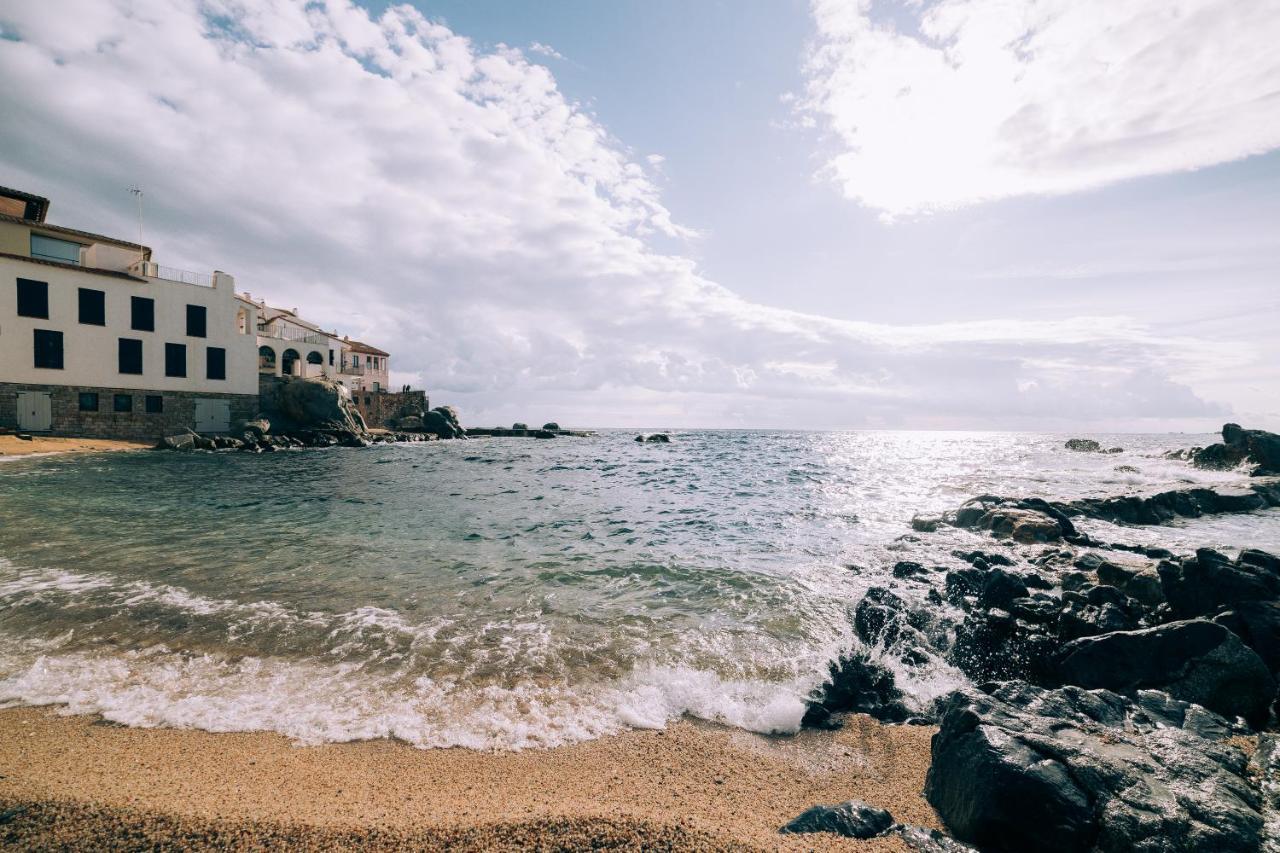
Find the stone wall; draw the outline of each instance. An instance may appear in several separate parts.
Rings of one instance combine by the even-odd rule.
[[[428,399],[424,390],[415,390],[398,392],[374,391],[352,392],[353,400],[369,428],[390,428],[388,421],[396,416],[404,406],[408,405],[424,412],[428,410]]]
[[[51,396],[51,434],[82,437],[156,440],[164,434],[195,426],[195,400],[201,398],[229,400],[231,425],[256,417],[259,409],[258,395],[170,391],[151,391],[135,389],[6,383],[0,383],[0,427],[17,428],[17,396],[19,392],[48,392]],[[83,392],[98,393],[98,411],[82,412],[79,408],[79,395]],[[116,394],[132,395],[132,410],[128,412],[114,412],[114,398]],[[161,396],[162,412],[147,413],[146,396]]]

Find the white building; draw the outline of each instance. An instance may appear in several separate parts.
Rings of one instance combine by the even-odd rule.
[[[298,310],[272,307],[263,301],[255,301],[249,293],[237,295],[238,307],[237,324],[240,329],[253,329],[256,335],[257,347],[257,371],[269,375],[338,378],[343,343],[336,335],[298,316]]]
[[[235,421],[255,416],[258,402],[257,333],[240,322],[242,304],[236,297],[233,277],[217,270],[207,274],[173,269],[154,263],[150,248],[127,241],[46,223],[48,199],[0,187],[0,426],[87,436],[154,438],[181,426],[204,432],[227,431]]]

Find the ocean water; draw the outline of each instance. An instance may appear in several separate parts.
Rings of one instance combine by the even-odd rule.
[[[1078,454],[1062,449],[1065,436],[1003,433],[785,432],[709,431],[676,433],[671,445],[635,444],[632,432],[607,431],[592,439],[491,439],[262,455],[141,453],[13,459],[0,462],[0,704],[53,704],[131,725],[276,731],[306,743],[394,736],[417,746],[513,749],[553,746],[637,727],[659,727],[685,714],[765,733],[797,730],[807,693],[822,680],[828,659],[855,644],[848,613],[870,585],[893,585],[903,596],[921,598],[924,588],[894,580],[888,570],[900,559],[947,567],[953,548],[991,548],[990,538],[959,530],[912,534],[911,516],[951,509],[980,493],[1060,499],[1245,482],[1240,472],[1206,472],[1160,457],[1167,450],[1212,442],[1213,435],[1097,436],[1123,455]],[[1089,532],[1111,541],[1280,550],[1280,510],[1196,520],[1155,530],[1089,523]],[[889,660],[911,701],[922,705],[965,680],[941,660],[910,668]]]

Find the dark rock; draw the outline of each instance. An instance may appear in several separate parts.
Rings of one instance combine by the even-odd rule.
[[[1066,449],[1078,452],[1102,452],[1102,447],[1096,440],[1088,439],[1073,438],[1068,440],[1064,445]]]
[[[527,431],[529,428],[527,424],[522,422],[517,422],[512,424],[511,431]]]
[[[931,748],[932,762],[926,778],[925,796],[957,837],[991,851],[1182,853],[1187,850],[1250,853],[1258,849],[1262,827],[1259,796],[1247,777],[1245,754],[1221,740],[1231,733],[1229,722],[1199,707],[1145,690],[1129,700],[1111,692],[1067,687],[1053,691],[1013,682],[992,686],[990,696],[976,691],[961,691],[950,697]]]
[[[1215,616],[1213,621],[1227,628],[1258,654],[1273,674],[1280,674],[1280,601],[1241,601],[1229,610]]]
[[[979,596],[985,581],[985,571],[976,567],[969,569],[961,569],[949,571],[945,577],[945,588],[947,600],[958,606],[962,606],[964,598]]]
[[[918,563],[909,561],[901,561],[896,563],[892,571],[894,577],[903,579],[929,575],[930,571],[922,565]]]
[[[1064,533],[1063,528],[1059,521],[1040,511],[1012,506],[999,506],[989,510],[979,518],[974,526],[990,530],[996,537],[1008,537],[1020,543],[1052,542],[1060,540]]]
[[[534,438],[545,439],[553,439],[559,437],[559,433],[556,431],[541,429],[543,430],[537,430],[534,434]]]
[[[1058,640],[1045,626],[1025,621],[1001,610],[971,611],[957,630],[954,643],[948,655],[949,661],[975,682],[1021,679],[1044,684],[1052,671],[1052,658],[1059,645]]]
[[[1241,716],[1256,727],[1266,722],[1277,683],[1260,657],[1233,633],[1217,623],[1191,619],[1142,630],[1116,632],[1074,640],[1061,648],[1055,662],[1055,675],[1061,683],[1123,692],[1144,689],[1160,689],[1175,698],[1199,704],[1227,717]]]
[[[1010,566],[1014,565],[1014,561],[1005,555],[998,553],[988,553],[980,551],[965,552],[961,551],[953,551],[951,555],[966,562],[973,564],[980,560],[988,566]]]
[[[894,822],[889,812],[869,805],[861,801],[854,800],[834,805],[821,805],[810,808],[781,828],[780,833],[832,833],[856,839],[868,839],[880,835],[891,827]]]
[[[466,432],[459,422],[457,411],[452,406],[439,406],[422,415],[423,431],[437,435],[440,439],[459,439],[466,438]]]
[[[156,447],[162,449],[186,451],[196,449],[196,441],[197,435],[190,431],[182,432],[164,436]]]
[[[422,415],[405,415],[397,418],[393,421],[394,427],[398,430],[402,430],[415,431],[424,429],[424,423]]]
[[[671,440],[670,435],[665,433],[656,433],[646,436],[645,441],[649,443],[669,443]]]
[[[1259,430],[1246,430],[1235,424],[1225,424],[1222,430],[1223,442],[1201,449],[1192,456],[1192,464],[1198,467],[1214,469],[1230,469],[1250,459],[1255,465],[1253,475],[1280,474],[1280,435]]]
[[[988,608],[993,607],[1008,610],[1010,604],[1014,599],[1027,596],[1029,592],[1027,585],[1015,575],[1003,569],[996,568],[989,571],[984,579],[978,602],[981,607]]]
[[[832,714],[854,712],[863,713],[885,722],[901,722],[911,716],[902,701],[903,695],[896,686],[893,673],[870,661],[865,653],[855,652],[829,663],[829,679],[815,691],[808,704],[800,725],[810,728],[839,728],[839,723],[832,719]]]
[[[1234,561],[1212,549],[1198,549],[1194,556],[1178,562],[1164,560],[1157,567],[1164,595],[1176,617],[1183,618],[1212,614],[1245,601],[1266,601],[1280,598],[1280,569],[1271,562],[1277,559],[1263,552],[1246,550]]]
[[[1132,474],[1140,473],[1138,468],[1134,466],[1126,464],[1115,466],[1114,471],[1118,473],[1134,473]]]
[[[549,422],[543,425],[542,429],[546,431],[560,431],[561,429],[560,425],[555,422]]]

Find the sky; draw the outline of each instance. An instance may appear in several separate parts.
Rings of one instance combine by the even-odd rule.
[[[1280,52],[1280,19],[1271,0],[775,0],[752,2],[454,0],[405,4],[285,0],[61,0],[57,5],[0,0],[0,183],[51,197],[50,222],[131,238],[138,228],[129,186],[144,188],[144,240],[166,266],[232,272],[241,290],[390,351],[393,383],[426,388],[433,404],[452,403],[471,426],[550,421],[578,427],[1214,431],[1226,420],[1280,430]]]

